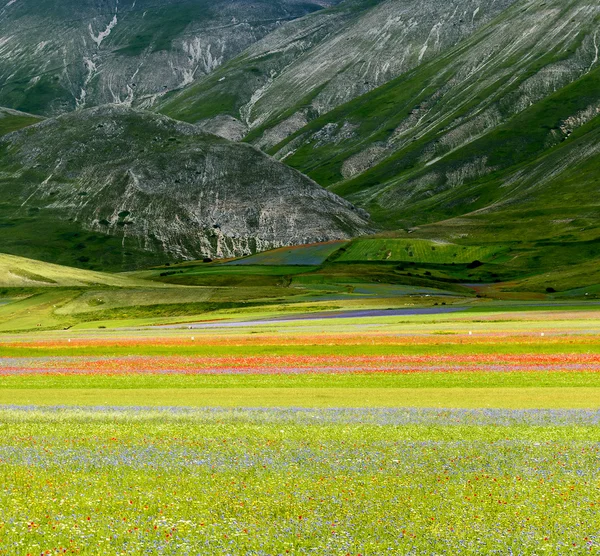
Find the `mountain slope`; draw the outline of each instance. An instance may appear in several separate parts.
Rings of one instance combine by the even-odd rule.
[[[450,51],[379,88],[312,121],[269,151],[333,190],[371,211],[378,222],[391,228],[408,227],[478,210],[496,201],[498,190],[481,188],[477,195],[468,193],[471,185],[531,161],[568,139],[573,131],[600,114],[599,60],[600,30],[600,5],[586,0],[522,0]]]
[[[105,268],[134,267],[151,259],[161,260],[242,255],[271,247],[347,238],[369,230],[365,214],[294,170],[270,158],[251,146],[233,143],[203,132],[196,127],[153,114],[140,112],[120,106],[108,106],[78,112],[51,119],[0,138],[0,242],[3,251],[71,264],[101,264]]]
[[[439,2],[435,0],[351,0],[331,9],[322,11],[282,26],[252,46],[213,75],[199,81],[174,97],[166,99],[160,110],[170,116],[192,122],[213,117],[224,112],[237,119],[246,130],[254,130],[252,134],[261,146],[272,146],[314,118],[404,73],[446,51],[512,4],[516,0],[457,0],[450,2]]]
[[[0,253],[0,287],[73,287],[88,286],[133,287],[148,286],[147,282],[120,275],[114,275],[58,265]]]
[[[329,4],[328,0],[193,0],[131,0],[124,3],[117,0],[19,0],[7,2],[0,10],[0,105],[38,114],[54,115],[78,108],[107,103],[152,103],[155,96],[186,85],[204,73],[209,73],[284,22],[304,15]]]

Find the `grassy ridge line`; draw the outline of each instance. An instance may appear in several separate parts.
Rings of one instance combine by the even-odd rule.
[[[82,389],[0,390],[0,404],[20,405],[129,406],[249,407],[418,407],[536,409],[600,409],[600,388],[563,388],[515,388],[391,389],[366,388],[356,389],[337,388],[323,389],[300,388],[288,389],[275,388],[261,389],[246,388],[212,389],[138,389],[134,390]]]
[[[96,286],[100,285],[118,287],[148,287],[152,285],[147,282],[122,275],[86,270],[44,262],[8,254],[0,253],[0,287],[33,287]],[[163,284],[153,284],[157,288],[169,287]]]
[[[41,117],[26,113],[0,107],[0,136],[2,136],[12,132],[34,124],[38,123],[43,120]]]

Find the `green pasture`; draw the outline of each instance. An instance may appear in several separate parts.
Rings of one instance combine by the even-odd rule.
[[[596,387],[492,388],[316,388],[265,388],[256,389],[251,387],[231,388],[198,388],[104,389],[100,388],[48,389],[23,389],[13,388],[0,391],[0,404],[45,406],[66,405],[96,406],[211,407],[300,407],[304,408],[369,407],[384,407],[397,408],[406,407],[536,409],[600,409],[600,384]]]
[[[434,337],[435,341],[402,346],[370,344],[364,347],[368,354],[390,353],[401,348],[405,352],[423,353],[446,349],[440,345],[449,344],[448,350],[468,350],[505,353],[534,349],[541,353],[568,350],[595,350],[596,342],[589,339],[600,333],[599,306],[594,303],[568,302],[504,302],[474,299],[462,311],[444,314],[380,316],[344,318],[295,318],[320,311],[433,308],[432,304],[454,303],[446,297],[433,297],[366,299],[290,303],[282,300],[266,305],[245,300],[197,302],[168,305],[137,305],[108,309],[94,301],[96,294],[105,295],[107,290],[95,293],[83,303],[79,297],[83,293],[53,289],[48,292],[17,299],[6,298],[7,303],[0,306],[0,350],[4,341],[56,339],[62,342],[64,351],[79,349],[66,341],[70,338],[87,338],[94,337],[117,340],[121,338],[182,338],[185,342],[177,348],[145,342],[128,348],[132,354],[160,354],[181,350],[185,353],[216,353],[225,348],[204,345],[201,338],[217,334],[234,337],[250,334],[256,339],[262,334],[282,334],[282,344],[278,346],[255,346],[251,348],[270,353],[339,353],[355,353],[356,346],[324,346],[310,340],[311,336],[327,334],[355,334],[359,332],[397,334],[400,338],[413,335]],[[500,334],[505,336],[526,334],[538,339],[534,346],[494,342],[489,345],[471,341],[467,336],[470,331],[475,339],[481,335]],[[301,335],[304,345],[286,345],[285,335]],[[189,331],[188,326],[193,323],[208,326]],[[232,352],[249,349],[242,346],[231,346]],[[35,336],[29,337],[21,331],[36,330]],[[44,322],[42,330],[35,325]],[[276,320],[280,316],[290,320]]]
[[[429,372],[407,373],[349,373],[331,374],[314,372],[302,374],[170,374],[164,373],[148,374],[134,373],[119,375],[85,374],[81,375],[65,373],[61,375],[43,374],[7,375],[0,377],[0,390],[7,390],[6,396],[10,396],[9,390],[61,390],[65,391],[82,390],[166,390],[181,391],[189,389],[199,391],[217,390],[238,391],[243,389],[280,391],[289,389],[294,391],[285,394],[286,401],[298,393],[301,399],[306,399],[303,393],[327,389],[341,390],[348,389],[348,394],[353,400],[362,392],[381,392],[386,389],[393,389],[391,396],[403,389],[407,391],[443,389],[450,391],[439,393],[443,397],[451,397],[453,392],[472,390],[476,392],[487,389],[503,392],[510,389],[525,389],[529,391],[547,389],[549,394],[554,390],[579,388],[593,390],[600,387],[600,380],[595,373],[580,371],[551,372],[543,371],[505,371],[501,372],[459,371],[449,373]],[[503,403],[499,396],[496,403]]]
[[[386,261],[443,264],[467,264],[477,260],[482,261],[488,260],[504,250],[500,246],[471,246],[417,239],[359,239],[353,241],[335,260],[340,261]]]
[[[579,287],[581,275],[600,282],[592,259],[566,270],[559,268],[553,274],[532,275],[507,282],[499,282],[502,276],[511,277],[516,266],[529,255],[497,246],[464,246],[433,241],[393,238],[363,238],[348,243],[337,242],[277,251],[288,253],[313,253],[324,249],[334,253],[321,265],[290,264],[256,264],[205,263],[194,261],[136,272],[113,274],[78,269],[0,254],[0,333],[69,329],[125,328],[207,321],[226,321],[264,319],[307,312],[355,309],[429,307],[460,304],[482,311],[550,310],[552,302],[557,311],[566,311],[569,302],[574,308],[598,297],[597,286]],[[519,299],[522,303],[510,309],[508,299]],[[413,262],[399,260],[410,252]],[[374,321],[360,320],[365,325],[375,325]],[[313,323],[304,323],[303,328],[318,326]],[[548,304],[548,308],[536,307],[535,303]]]
[[[121,287],[133,287],[145,285],[143,282],[117,274],[98,272],[63,266],[6,254],[0,253],[0,288],[41,287],[77,286],[82,287],[104,286]]]
[[[0,108],[0,136],[6,135],[6,134],[40,122],[43,119],[39,116],[35,116],[30,114]]]

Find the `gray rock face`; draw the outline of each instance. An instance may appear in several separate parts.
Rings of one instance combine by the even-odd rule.
[[[75,109],[107,103],[152,105],[156,98],[173,89],[181,88],[213,70],[283,23],[331,4],[328,0],[159,0],[130,0],[124,2],[117,0],[12,0],[4,3],[0,13],[0,104],[36,114],[54,115]]]
[[[232,141],[241,141],[247,132],[247,126],[234,117],[224,114],[222,114],[210,119],[205,120],[197,124],[199,128],[207,132]]]
[[[5,219],[17,218],[33,209],[47,220],[75,222],[84,230],[123,237],[145,250],[161,251],[173,258],[225,257],[239,256],[274,247],[353,237],[370,230],[366,214],[296,171],[276,161],[249,145],[239,144],[205,133],[195,126],[174,121],[166,117],[137,111],[120,106],[107,106],[64,115],[7,135],[0,140],[0,196],[21,209]]]

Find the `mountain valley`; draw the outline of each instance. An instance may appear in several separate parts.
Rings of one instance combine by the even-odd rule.
[[[197,0],[137,1],[128,6],[88,0],[76,6],[47,0],[42,6],[52,16],[44,26],[29,0],[19,0],[1,8],[0,29],[0,109],[0,238],[4,252],[95,270],[130,270],[160,263],[194,259],[239,257],[278,247],[345,239],[376,233],[376,238],[417,239],[470,246],[503,244],[513,255],[496,271],[481,276],[532,279],[556,262],[560,268],[583,268],[573,283],[579,285],[588,272],[584,263],[600,257],[597,195],[600,121],[600,6],[588,0],[454,0],[450,1],[376,0],[247,2],[224,0],[210,7]]]

